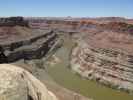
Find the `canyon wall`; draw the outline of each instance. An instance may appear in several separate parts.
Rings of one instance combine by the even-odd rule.
[[[129,20],[116,18],[115,17],[113,18],[107,18],[103,19],[105,18],[99,19],[84,19],[80,18],[78,19],[74,18],[68,19],[66,18],[62,19],[64,18],[56,19],[53,18],[49,19],[51,18],[45,19],[47,18],[38,19],[40,18],[34,19],[34,18],[29,19],[30,25],[33,28],[50,29],[54,29],[67,32],[89,32],[90,30],[94,31],[97,30],[101,31],[105,30],[109,30],[117,32],[121,32],[128,33],[132,34],[133,32],[133,24],[131,24]]]
[[[76,72],[82,76],[88,79],[94,80],[101,83],[111,87],[111,88],[115,88],[126,91],[127,92],[133,92],[133,56],[131,55],[129,55],[121,51],[117,50],[115,50],[107,48],[106,49],[101,48],[97,48],[84,43],[85,44],[80,44],[76,47],[73,50],[71,58],[71,68]]]
[[[38,59],[44,57],[46,54],[56,42],[57,40],[57,35],[54,31],[50,30],[45,30],[35,29],[35,30],[30,28],[25,25],[24,26],[18,25],[21,24],[18,20],[22,19],[16,18],[17,21],[14,21],[19,23],[17,25],[15,22],[15,26],[6,26],[4,23],[4,25],[0,27],[0,60],[1,63],[7,63],[16,61],[22,59],[28,60],[33,59]],[[10,19],[12,18],[8,18]],[[11,20],[7,20],[9,21]]]

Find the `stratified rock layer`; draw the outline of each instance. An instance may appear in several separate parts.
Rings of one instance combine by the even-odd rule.
[[[73,50],[71,58],[72,59],[71,62],[72,69],[78,73],[82,76],[86,78],[95,80],[106,85],[110,86],[110,87],[119,89],[124,90],[128,92],[133,92],[133,63],[132,58],[133,56],[127,54],[123,52],[111,49],[99,48],[94,47],[84,43],[85,44],[80,44],[76,47]]]
[[[32,29],[29,27],[25,25],[21,25],[21,23],[26,22],[20,17],[19,19],[19,17],[13,20],[13,18],[8,18],[2,19],[3,21],[4,22],[0,22],[0,56],[0,63],[7,63],[16,61],[20,59],[28,59],[26,60],[33,59],[37,59],[41,58],[46,55],[46,54],[56,42],[57,36],[57,34],[51,30]],[[16,25],[11,26],[5,25],[9,22],[14,24]]]
[[[0,67],[0,100],[57,100],[56,96],[46,88],[44,84],[43,84],[37,79],[28,72],[25,70],[21,68],[17,67],[13,65],[3,64],[1,64]]]

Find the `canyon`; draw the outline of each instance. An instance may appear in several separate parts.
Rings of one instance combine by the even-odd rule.
[[[64,42],[70,41],[64,45],[69,45],[73,43],[71,47],[70,52],[67,63],[65,67],[66,67],[76,75],[80,76],[81,80],[83,78],[86,80],[91,80],[111,88],[119,90],[125,93],[132,94],[133,92],[133,20],[129,19],[113,17],[107,18],[49,18],[45,17],[45,18],[38,17],[34,18],[34,17],[29,18],[17,17],[12,17],[8,18],[0,18],[0,63],[5,63],[16,64],[31,72],[34,76],[36,70],[45,70],[49,69],[46,63],[44,63],[48,58],[49,56],[54,55],[54,53],[58,52],[58,49],[63,48]],[[75,97],[70,100],[74,100],[77,98],[79,98],[75,100],[87,100],[86,97],[79,95],[78,92]],[[50,89],[53,90],[55,95],[58,95],[59,100],[69,100],[62,98],[61,94],[57,94],[54,89]],[[67,90],[62,92],[64,94],[73,94],[74,92]],[[67,59],[60,58],[59,61],[64,61]],[[62,55],[65,55],[65,48],[64,50]],[[132,96],[126,100],[131,100]],[[45,81],[42,78],[41,81]],[[41,73],[39,71],[38,75]],[[32,66],[35,65],[35,68]],[[48,84],[44,82],[46,85]],[[57,72],[60,73],[62,72]],[[38,76],[41,77],[43,76]],[[68,40],[67,39],[68,36]]]
[[[112,18],[87,19],[71,19],[73,18],[67,19],[47,19],[40,21],[42,20],[31,20],[33,28],[38,27],[46,29],[52,29],[58,32],[59,33],[69,34],[77,44],[73,50],[72,49],[71,62],[71,68],[75,71],[82,76],[86,78],[95,80],[108,86],[129,92],[133,92],[133,81],[132,76],[133,78],[133,71],[132,73],[133,67],[133,59],[132,61],[133,55],[132,56],[133,48],[133,41],[132,43],[133,38],[132,33],[133,35],[133,24],[129,23],[128,19],[117,18]]]
[[[9,72],[9,74],[7,74],[6,79],[5,78],[1,78],[1,82],[3,83],[0,83],[1,87],[0,91],[3,91],[4,84],[4,82],[7,88],[4,93],[3,92],[0,94],[0,98],[5,100],[9,99],[9,98],[13,100],[19,98],[23,100],[44,100],[44,98],[47,100],[57,100],[57,98],[60,100],[66,100],[70,99],[73,100],[76,98],[80,98],[80,100],[87,100],[89,99],[79,94],[64,88],[61,86],[55,83],[53,79],[50,78],[50,77],[45,70],[45,66],[42,64],[44,63],[48,55],[49,56],[51,52],[53,52],[61,46],[63,41],[60,39],[58,35],[54,30],[50,29],[45,29],[33,28],[29,22],[30,21],[26,20],[22,17],[11,17],[7,18],[0,18],[0,62],[2,67],[1,71],[2,69],[1,77],[5,75],[6,75],[6,72]],[[14,78],[14,74],[12,74],[13,73],[17,73],[15,77],[16,77],[22,74],[23,77],[23,71],[27,71],[31,73],[29,74],[28,72],[28,76],[24,74],[24,76],[28,78],[29,76],[29,80],[17,79],[21,77],[19,77],[15,80],[7,80],[12,78],[12,75]],[[23,82],[26,86],[25,82],[29,82],[28,86],[27,86],[31,93],[29,94],[24,92],[26,92],[23,87],[21,87],[19,80],[23,81]],[[12,86],[5,83],[12,83],[13,86],[11,90],[7,89]],[[15,89],[19,89],[18,88],[23,90],[17,94]],[[42,97],[38,96],[38,92],[41,92]],[[48,92],[54,97],[48,96],[50,95],[46,93]],[[10,64],[12,65],[2,65],[6,63]],[[20,67],[22,68],[16,68],[13,66]],[[20,84],[20,86],[14,85],[16,84]],[[38,87],[39,83],[40,85],[41,83],[41,87]],[[39,78],[39,80],[34,78]],[[48,89],[45,88],[46,85]],[[11,71],[11,76],[10,74],[10,70]],[[8,92],[7,95],[5,92]],[[14,94],[10,93],[13,92]],[[5,80],[6,80],[7,81],[2,81]],[[44,86],[42,86],[43,83]],[[11,68],[12,70],[9,69]],[[34,81],[29,81],[32,80]],[[13,90],[15,91],[10,91]]]

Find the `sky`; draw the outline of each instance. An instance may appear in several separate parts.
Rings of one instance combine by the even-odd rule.
[[[1,17],[8,16],[15,16],[36,17],[65,17],[69,16],[74,17],[122,17],[133,18],[133,0],[0,0],[0,15]]]

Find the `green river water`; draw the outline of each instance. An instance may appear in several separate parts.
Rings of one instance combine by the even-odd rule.
[[[58,63],[53,67],[49,65],[47,68],[47,70],[49,74],[57,83],[66,88],[81,94],[87,97],[92,98],[95,100],[133,100],[133,94],[131,95],[124,92],[120,92],[120,91],[109,88],[105,86],[99,84],[93,81],[87,80],[82,78],[75,74],[68,68],[69,64],[69,56],[71,52],[71,50],[74,44],[71,40],[71,39],[66,40],[64,43],[64,46],[58,50],[55,54],[56,56],[60,58],[61,62]]]

